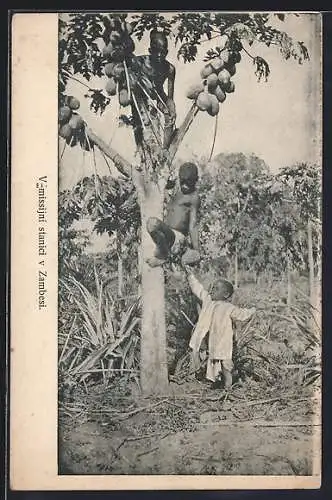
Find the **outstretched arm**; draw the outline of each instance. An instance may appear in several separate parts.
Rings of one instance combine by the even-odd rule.
[[[188,282],[191,289],[193,293],[197,298],[203,302],[207,300],[209,296],[208,292],[205,290],[203,286],[192,273],[188,268],[188,266],[184,266],[187,273]]]
[[[244,322],[247,321],[252,318],[256,311],[256,308],[252,308],[248,309],[244,308],[234,307],[234,308],[231,313],[231,318],[236,321]]]

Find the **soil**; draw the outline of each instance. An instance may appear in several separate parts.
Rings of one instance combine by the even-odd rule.
[[[248,405],[248,400],[238,397],[243,395],[242,388],[226,394],[223,390],[213,390],[206,385],[195,380],[180,386],[171,384],[173,394],[157,399],[151,399],[122,395],[102,403],[94,396],[83,408],[78,408],[75,403],[67,404],[66,409],[60,412],[59,440],[59,474],[128,474],[151,475],[156,474],[201,475],[312,475],[314,448],[312,419],[314,412],[311,400],[299,400],[295,406],[292,400],[273,398],[265,398]]]

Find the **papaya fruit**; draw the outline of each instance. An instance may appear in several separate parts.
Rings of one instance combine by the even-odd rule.
[[[109,57],[109,60],[115,63],[119,63],[122,62],[125,56],[125,51],[123,47],[118,47],[113,49]]]
[[[132,23],[126,22],[125,21],[125,25],[124,27],[126,32],[130,35],[133,33],[133,28],[131,24]]]
[[[210,63],[216,73],[218,73],[222,70],[224,66],[224,63],[219,57],[214,59]]]
[[[219,85],[215,88],[214,93],[220,103],[222,103],[224,102],[226,98],[226,94],[225,93],[221,88]]]
[[[126,54],[130,54],[134,52],[135,50],[135,45],[133,40],[129,35],[127,38],[126,36],[123,42],[123,48]]]
[[[233,65],[227,65],[227,69],[231,77],[235,75],[236,71],[236,67],[234,63]]]
[[[207,85],[208,89],[210,92],[214,90],[218,84],[218,76],[214,73],[213,73],[207,77]]]
[[[84,122],[83,118],[78,114],[73,114],[71,118],[68,123],[70,127],[74,130],[79,130],[83,128]]]
[[[207,111],[211,106],[210,96],[206,91],[202,92],[198,95],[196,102],[197,107],[202,111]]]
[[[124,65],[122,63],[118,63],[114,65],[113,70],[113,75],[115,80],[119,80],[123,75],[125,71],[124,69]]]
[[[62,106],[59,110],[59,116],[58,114],[59,122],[62,123],[67,123],[70,119],[72,112],[69,106]]]
[[[230,75],[227,69],[222,69],[218,74],[218,78],[220,85],[222,88],[228,84],[230,80]]]
[[[225,87],[225,91],[228,93],[233,93],[235,90],[235,85],[233,81],[229,81],[227,85]]]
[[[113,77],[109,78],[106,84],[105,89],[107,93],[107,94],[112,96],[116,94],[116,83]]]
[[[117,16],[113,16],[115,17],[112,17],[109,24],[110,24],[110,28],[113,30],[121,30],[121,21],[119,17]]]
[[[229,39],[228,35],[225,34],[218,38],[218,47],[221,49],[226,49],[224,48],[228,45]]]
[[[221,60],[222,60],[224,64],[227,64],[229,62],[230,54],[229,50],[226,49],[222,50],[222,51],[219,56]]]
[[[216,96],[212,94],[208,97],[210,97],[210,102],[211,104],[209,109],[207,109],[208,114],[212,116],[216,116],[219,112],[219,102]]]
[[[113,45],[114,48],[120,46],[122,42],[122,36],[120,32],[118,31],[112,31],[112,33],[110,35],[110,41]]]
[[[236,64],[240,62],[241,60],[241,56],[240,52],[233,52],[230,54],[229,63],[232,64]]]
[[[110,42],[103,48],[102,53],[104,58],[109,59],[110,59],[112,54],[114,50],[114,48],[112,42]]]
[[[208,76],[214,72],[213,68],[211,64],[206,64],[208,65],[205,65],[203,69],[202,69],[200,74],[203,79],[207,78]]]
[[[80,105],[80,101],[76,98],[72,96],[70,96],[68,100],[68,105],[72,110],[76,110],[79,109]]]
[[[113,71],[115,64],[113,63],[109,63],[105,65],[104,72],[106,76],[110,78],[110,77],[114,76]]]
[[[191,86],[188,90],[186,96],[187,94],[187,98],[192,99],[196,99],[200,93],[204,91],[204,87],[203,83],[199,83],[201,84],[196,84]]]
[[[124,107],[129,105],[130,103],[130,101],[127,89],[122,89],[119,93],[119,101],[120,105]]]
[[[71,127],[67,122],[66,124],[62,125],[59,130],[59,135],[66,140],[72,139],[71,138],[73,134],[73,131]]]

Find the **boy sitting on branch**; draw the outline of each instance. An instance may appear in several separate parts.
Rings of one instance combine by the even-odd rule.
[[[168,204],[165,222],[155,217],[150,217],[147,222],[147,229],[156,246],[155,252],[153,257],[146,260],[151,267],[161,266],[167,261],[171,254],[176,255],[182,255],[182,264],[192,264],[198,262],[200,258],[198,226],[197,226],[200,201],[196,188],[196,184],[198,180],[198,170],[195,164],[188,162],[181,165],[179,171],[179,188]],[[165,187],[173,187],[173,185],[169,186]]]

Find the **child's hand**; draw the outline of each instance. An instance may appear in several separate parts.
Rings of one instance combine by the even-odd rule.
[[[253,308],[250,308],[251,316],[252,318],[256,312],[257,311],[255,307],[251,307]]]

